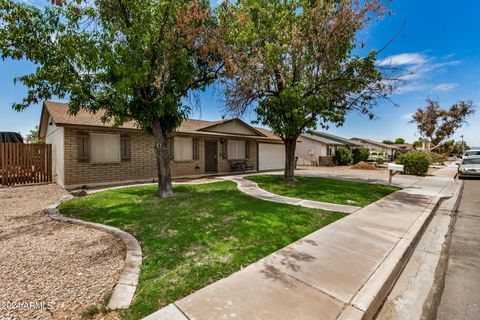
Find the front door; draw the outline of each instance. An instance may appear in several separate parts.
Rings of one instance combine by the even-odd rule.
[[[217,171],[217,141],[212,141],[206,140],[205,143],[205,173],[216,173]]]

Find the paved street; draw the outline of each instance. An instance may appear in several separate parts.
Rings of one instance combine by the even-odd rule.
[[[447,269],[444,291],[441,298],[437,314],[437,319],[441,320],[468,319],[479,319],[480,311],[480,180],[465,180],[464,190],[459,209],[456,223],[454,228]]]

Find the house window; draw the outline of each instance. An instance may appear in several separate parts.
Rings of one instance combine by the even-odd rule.
[[[119,163],[121,160],[121,155],[120,148],[121,150],[120,138],[120,134],[108,134],[90,133],[90,163]]]
[[[228,159],[234,160],[237,159],[245,159],[246,157],[246,141],[240,140],[228,140]]]
[[[327,156],[329,156],[330,157],[335,155],[335,148],[332,146],[327,146]]]
[[[193,160],[193,139],[188,137],[174,137],[174,160],[181,161]]]

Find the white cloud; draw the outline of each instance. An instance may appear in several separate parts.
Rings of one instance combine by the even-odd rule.
[[[438,85],[437,85],[433,87],[433,90],[436,91],[440,91],[444,92],[446,91],[450,91],[458,87],[460,85],[456,83],[443,83]]]
[[[402,53],[404,54],[399,54],[390,56],[382,60],[380,60],[378,64],[381,66],[395,66],[416,65],[427,63],[428,59],[424,54],[416,53]]]
[[[412,120],[412,117],[414,113],[406,113],[404,114],[400,117],[404,120]]]
[[[447,67],[458,65],[462,62],[458,60],[449,61],[446,59],[454,57],[452,55],[444,56],[440,58],[430,57],[423,53],[402,53],[387,57],[378,62],[378,66],[387,68],[391,67],[400,69],[402,74],[400,77],[401,83],[397,85],[397,93],[402,94],[410,92],[444,92],[452,90],[459,86],[455,83],[441,83],[437,85],[428,83],[429,80],[435,77],[439,73],[444,72]]]
[[[425,91],[429,89],[427,85],[416,82],[406,82],[406,84],[400,85],[397,87],[396,92],[399,94],[413,92],[421,91]]]

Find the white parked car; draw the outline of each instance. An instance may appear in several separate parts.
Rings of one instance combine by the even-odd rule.
[[[480,157],[480,150],[476,149],[471,149],[473,150],[469,150],[464,153],[463,158],[468,157],[475,156]]]
[[[371,151],[367,161],[375,161],[379,158],[383,159],[384,161],[388,161],[388,157],[386,153],[384,152]]]
[[[459,178],[468,177],[480,177],[480,155],[478,156],[470,156],[464,157],[459,165],[458,170]]]

